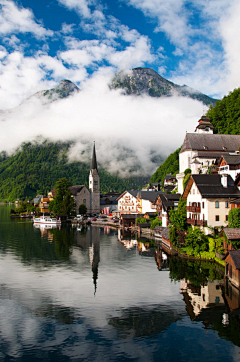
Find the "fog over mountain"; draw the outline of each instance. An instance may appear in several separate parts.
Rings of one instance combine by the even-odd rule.
[[[74,141],[68,155],[69,162],[76,160],[89,163],[93,140],[96,144],[98,162],[107,170],[112,173],[120,172],[121,176],[127,176],[131,170],[136,175],[151,175],[167,155],[182,144],[186,131],[193,132],[198,120],[207,108],[200,100],[190,98],[189,93],[184,95],[174,92],[169,96],[153,97],[145,92],[138,92],[139,96],[135,94],[126,95],[125,87],[112,87],[114,74],[108,70],[95,73],[92,78],[81,84],[80,92],[71,81],[63,81],[56,88],[39,92],[29,98],[14,109],[3,111],[0,115],[1,132],[0,137],[0,150],[12,155],[22,142],[33,141],[41,143],[44,138],[55,142],[60,141]]]

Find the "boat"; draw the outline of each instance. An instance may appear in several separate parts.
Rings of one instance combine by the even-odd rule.
[[[52,218],[48,216],[43,216],[45,215],[38,217],[33,219],[34,224],[39,224],[56,225],[61,225],[61,220],[60,218],[58,219],[55,217]]]

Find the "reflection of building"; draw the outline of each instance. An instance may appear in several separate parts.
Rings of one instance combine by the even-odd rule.
[[[187,305],[187,310],[192,320],[196,318],[195,317],[199,315],[204,309],[220,307],[224,307],[224,300],[222,294],[221,285],[222,287],[223,282],[222,280],[208,281],[208,283],[198,287],[194,286],[184,279],[181,282],[181,292]]]
[[[167,269],[168,267],[168,260],[167,255],[163,252],[162,248],[158,246],[158,249],[155,251],[154,256],[157,266],[159,271],[163,269]]]
[[[83,229],[82,232],[78,232],[77,235],[77,246],[86,251],[88,250],[89,252],[89,261],[92,267],[93,279],[93,280],[95,291],[96,294],[97,285],[98,273],[98,265],[100,261],[100,228],[96,227],[92,227],[88,229]]]

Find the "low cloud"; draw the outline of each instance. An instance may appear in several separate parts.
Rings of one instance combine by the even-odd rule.
[[[18,107],[10,111],[3,112],[0,116],[1,127],[0,142],[2,150],[12,153],[23,141],[34,141],[39,136],[54,141],[74,141],[69,153],[69,162],[76,160],[86,162],[90,161],[92,145],[95,139],[96,143],[98,161],[111,173],[118,173],[123,176],[128,176],[130,170],[137,174],[150,175],[158,165],[152,161],[164,158],[182,144],[186,131],[192,132],[202,114],[202,103],[185,97],[152,98],[148,96],[124,96],[120,90],[110,90],[108,85],[112,79],[113,73],[103,69],[83,84],[81,92],[71,97],[43,105],[41,98],[32,97]]]

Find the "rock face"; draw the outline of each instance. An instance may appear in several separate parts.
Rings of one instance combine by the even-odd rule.
[[[117,72],[110,85],[110,89],[115,89],[122,88],[126,94],[131,94],[140,95],[147,94],[152,97],[172,96],[175,95],[182,96],[186,96],[201,101],[207,105],[214,105],[217,100],[202,94],[202,93],[187,86],[186,85],[180,86],[169,81],[162,77],[157,73],[153,70],[148,68],[136,68],[128,72],[124,71]]]
[[[38,92],[37,93],[33,95],[41,99],[43,103],[50,103],[56,100],[60,99],[65,98],[75,93],[80,91],[78,87],[73,83],[69,80],[62,80],[59,85],[52,89]]]

